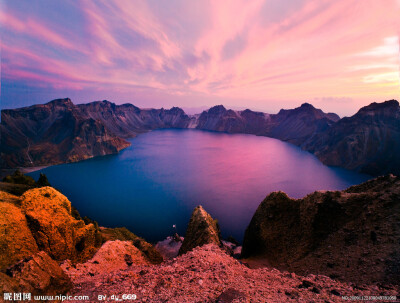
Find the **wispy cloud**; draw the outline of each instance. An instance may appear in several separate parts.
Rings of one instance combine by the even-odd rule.
[[[288,103],[286,107],[294,106],[308,99],[331,111],[354,111],[364,103],[378,99],[399,98],[399,24],[400,6],[398,0],[377,1],[340,0],[336,1],[292,0],[288,1],[260,0],[205,1],[191,2],[180,0],[162,2],[153,0],[143,1],[85,1],[81,2],[67,1],[56,4],[51,0],[34,1],[6,1],[0,12],[2,43],[2,79],[15,84],[1,88],[3,102],[8,102],[7,93],[15,99],[15,94],[7,90],[29,86],[31,96],[36,87],[55,92],[87,90],[104,92],[105,86],[116,101],[126,102],[130,91],[133,95],[140,87],[145,89],[145,100],[151,100],[153,95],[172,103],[176,95],[181,105],[193,107],[211,103],[217,98],[232,106],[244,106],[240,102],[246,101],[249,107],[269,109],[282,102]],[[202,104],[194,96],[201,96]],[[356,100],[347,103],[342,100]]]

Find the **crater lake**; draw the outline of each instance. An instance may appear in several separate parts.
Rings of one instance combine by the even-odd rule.
[[[29,174],[36,179],[41,171],[46,174],[51,184],[65,195],[82,216],[87,216],[105,227],[126,227],[134,233],[152,242],[157,242],[176,232],[172,226],[176,225],[179,235],[184,235],[192,211],[198,205],[202,205],[214,218],[218,219],[223,237],[232,236],[241,242],[245,230],[258,206],[269,193],[275,191],[284,191],[292,198],[300,198],[316,190],[340,190],[367,180],[371,177],[342,169],[325,166],[313,155],[293,145],[272,138],[241,134],[230,134],[187,129],[161,129],[142,134],[131,140],[132,145],[118,154],[100,157],[75,163],[52,166]]]

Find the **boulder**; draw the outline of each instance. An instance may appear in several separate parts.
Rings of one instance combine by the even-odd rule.
[[[126,268],[135,264],[148,264],[148,263],[141,251],[136,247],[129,241],[124,241],[117,240],[113,241],[108,241],[101,246],[101,247],[89,262],[101,264],[101,267],[110,271],[116,268],[118,269],[122,269]]]
[[[221,247],[220,232],[218,222],[211,217],[211,215],[206,212],[202,206],[197,206],[194,210],[190,219],[184,240],[180,249],[179,252],[180,255],[192,250],[193,248],[207,244],[215,244]]]
[[[149,263],[141,251],[132,244],[131,241],[124,241],[117,240],[113,241],[108,241],[101,246],[92,259],[84,263],[73,266],[68,260],[62,263],[61,267],[71,278],[76,284],[87,280],[88,277],[95,277],[94,281],[99,277],[114,272],[124,270],[136,265],[148,265]]]
[[[56,261],[52,260],[46,252],[42,251],[24,259],[7,269],[6,273],[12,280],[5,280],[6,284],[5,288],[12,288],[16,281],[19,286],[18,288],[19,292],[29,292],[33,294],[53,295],[64,294],[72,288],[72,283],[68,276],[63,271]]]
[[[13,202],[17,201],[17,197],[11,195],[0,191],[0,266],[0,270],[28,256],[38,252],[38,246],[37,246],[34,238],[29,230],[27,221],[24,215],[18,207],[8,202]]]
[[[150,263],[154,264],[158,264],[163,262],[163,257],[157,249],[151,244],[145,241],[144,239],[137,236],[131,232],[127,228],[121,227],[123,228],[108,228],[100,227],[100,231],[103,241],[103,243],[107,241],[119,240],[124,241],[131,241],[133,245],[139,249]]]
[[[81,262],[90,258],[96,250],[96,229],[93,224],[85,225],[84,220],[76,220],[71,214],[71,203],[66,197],[53,188],[49,187],[30,189],[21,196],[21,210],[25,215],[30,229],[40,250],[47,252],[52,258],[59,261],[69,259],[75,262]]]

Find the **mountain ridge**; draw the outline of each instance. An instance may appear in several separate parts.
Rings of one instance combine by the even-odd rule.
[[[244,133],[275,138],[295,145],[316,155],[324,164],[341,167],[373,175],[392,173],[400,175],[400,159],[396,156],[400,150],[400,109],[398,101],[391,100],[380,103],[375,102],[362,108],[354,116],[341,118],[333,113],[326,113],[306,102],[294,109],[282,109],[276,114],[270,114],[247,109],[239,111],[227,109],[222,105],[217,105],[195,115],[187,115],[179,106],[168,109],[142,109],[129,103],[118,105],[106,100],[76,105],[68,98],[56,99],[44,104],[15,109],[2,110],[0,127],[1,167],[5,168],[47,165],[78,161],[97,156],[116,153],[130,145],[126,140],[146,131],[163,128],[190,128],[231,133]]]

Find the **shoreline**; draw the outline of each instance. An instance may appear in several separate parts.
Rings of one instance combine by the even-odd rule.
[[[2,179],[5,177],[14,173],[14,171],[19,170],[24,174],[29,173],[43,169],[53,165],[44,165],[44,166],[26,167],[18,167],[14,168],[0,169],[0,178]]]

